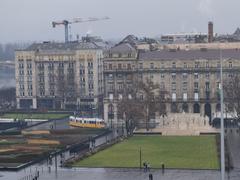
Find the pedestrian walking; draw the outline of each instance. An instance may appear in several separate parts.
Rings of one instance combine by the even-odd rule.
[[[147,163],[146,168],[147,166],[147,171],[151,172],[150,171],[150,163]]]
[[[147,163],[145,162],[143,162],[144,172],[147,172]]]

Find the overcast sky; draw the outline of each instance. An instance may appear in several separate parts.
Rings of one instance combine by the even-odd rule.
[[[85,35],[88,31],[95,35],[103,36],[104,39],[121,38],[129,34],[134,34],[141,37],[144,36],[155,37],[165,33],[186,32],[207,32],[207,24],[209,20],[214,21],[214,29],[215,33],[233,33],[240,24],[239,18],[240,16],[240,0],[0,0],[0,43],[13,42],[22,42],[52,40],[64,41],[64,27],[51,28],[51,22],[55,20],[70,20],[77,17],[87,18],[90,17],[96,17],[100,18],[106,16],[110,17],[110,20],[89,23],[73,24],[71,27],[71,31],[74,38],[76,37],[76,34]]]

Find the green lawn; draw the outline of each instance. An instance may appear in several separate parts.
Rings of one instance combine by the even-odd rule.
[[[45,113],[31,113],[33,114],[29,113],[7,113],[1,116],[0,117],[5,118],[23,119],[32,119],[30,118],[35,119],[61,119],[65,117],[69,116],[69,114],[65,114],[61,113],[62,114]]]
[[[218,162],[216,143],[215,136],[189,136],[185,137],[161,136],[136,136],[124,141],[85,159],[75,163],[73,166],[84,167],[139,167],[139,152],[140,146],[142,153],[142,162],[146,161],[150,163],[151,167],[157,168],[161,167],[161,163],[163,162],[166,168],[182,168],[205,169],[219,169],[219,160]]]

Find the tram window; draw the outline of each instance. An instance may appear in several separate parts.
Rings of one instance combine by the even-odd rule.
[[[83,122],[86,123],[86,121]]]

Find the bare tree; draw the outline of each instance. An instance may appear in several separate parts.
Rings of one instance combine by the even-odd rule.
[[[233,75],[233,76],[225,80],[223,90],[224,88],[224,100],[226,111],[229,113],[231,113],[232,117],[237,118],[235,119],[240,120],[240,75]]]
[[[75,83],[74,70],[72,69],[68,69],[68,71],[67,75],[65,75],[63,69],[59,68],[58,71],[57,76],[55,76],[56,81],[57,81],[56,85],[57,91],[57,97],[61,102],[61,108],[63,108],[64,109],[66,104],[76,104],[77,90],[77,84]]]
[[[151,81],[147,79],[146,83],[142,82],[137,82],[133,84],[133,86],[129,89],[125,90],[123,94],[123,98],[118,102],[118,114],[122,115],[123,120],[125,117],[125,119],[127,126],[129,122],[133,122],[134,126],[142,121],[146,122],[145,123],[146,130],[149,130],[149,126],[150,120],[151,118],[155,118],[155,113],[159,111],[159,115],[166,115],[166,105],[165,97],[166,91],[160,89],[158,84],[155,84]]]

